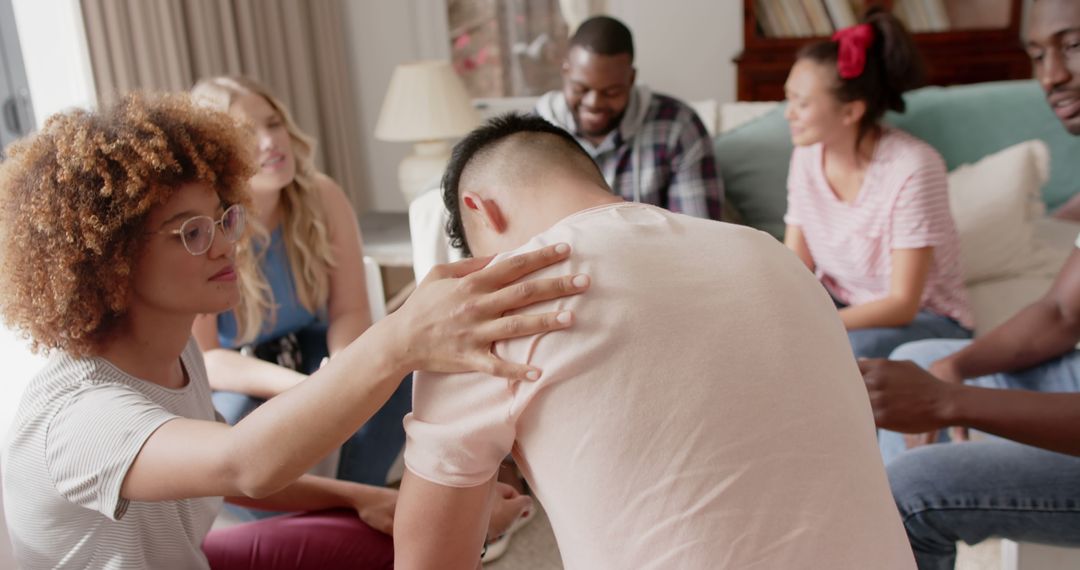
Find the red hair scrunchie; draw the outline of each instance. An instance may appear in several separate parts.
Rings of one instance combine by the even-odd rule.
[[[838,43],[837,69],[841,78],[848,79],[859,77],[864,72],[867,56],[867,52],[874,39],[874,30],[870,24],[863,23],[839,30],[832,35],[831,39]]]

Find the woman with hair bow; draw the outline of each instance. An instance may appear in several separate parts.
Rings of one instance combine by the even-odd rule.
[[[785,114],[795,146],[789,170],[785,242],[819,278],[837,304],[856,357],[886,357],[901,343],[928,338],[969,338],[974,325],[960,271],[958,234],[949,209],[945,163],[939,153],[923,141],[881,123],[886,111],[904,112],[903,92],[919,84],[923,67],[911,37],[895,17],[881,9],[870,9],[860,24],[837,31],[831,39],[802,47],[785,85],[787,106]]]

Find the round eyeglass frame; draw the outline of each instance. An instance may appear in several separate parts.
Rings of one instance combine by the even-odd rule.
[[[231,243],[236,243],[242,237],[246,221],[246,211],[242,204],[234,204],[225,209],[220,218],[216,220],[209,216],[202,215],[189,218],[182,223],[179,229],[162,231],[174,235],[179,235],[184,246],[188,253],[194,256],[202,255],[212,247],[215,236],[217,226],[221,226],[223,237]],[[204,219],[210,221],[209,234],[205,246],[198,250],[194,249],[188,240],[186,231],[191,223],[204,223]],[[225,220],[232,213],[236,213],[239,217],[232,232],[225,228]]]

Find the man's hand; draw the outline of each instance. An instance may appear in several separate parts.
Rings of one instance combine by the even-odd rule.
[[[943,382],[959,385],[963,383],[963,376],[959,374],[952,359],[947,357],[934,362],[929,367],[930,374]],[[933,430],[925,433],[913,434],[905,434],[904,438],[907,449],[912,449],[916,447],[932,444],[938,442],[940,430]],[[968,441],[967,428],[954,426],[951,430],[953,441]]]
[[[929,370],[932,375],[946,382],[956,385],[962,385],[965,379],[963,375],[959,372],[955,364],[955,359],[951,356],[936,361],[930,365]],[[951,426],[950,431],[952,441],[957,442],[970,441],[969,431],[966,426]],[[936,431],[934,438],[936,440]]]
[[[909,361],[898,362],[881,359],[859,360],[859,367],[866,385],[877,426],[884,429],[920,435],[938,430],[949,425],[949,412],[952,394],[960,386],[954,383],[942,381]]]

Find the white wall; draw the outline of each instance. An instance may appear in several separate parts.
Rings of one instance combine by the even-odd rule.
[[[410,151],[407,144],[376,141],[372,134],[391,73],[398,63],[417,59],[448,58],[449,51],[445,0],[366,0],[347,2],[347,33],[361,125],[362,145],[366,163],[366,185],[371,209],[378,211],[405,211],[406,205],[397,188],[397,164]],[[608,0],[611,15],[624,21],[634,33],[638,79],[656,90],[687,100],[715,99],[722,103],[735,100],[736,86],[735,66],[730,62],[742,50],[742,2],[738,0],[670,0],[663,2],[648,0]]]
[[[369,208],[376,211],[406,211],[406,204],[397,184],[397,166],[410,150],[410,144],[374,140],[373,132],[392,72],[399,63],[423,59],[448,59],[449,46],[445,0],[365,0],[346,2],[346,35],[349,42],[350,62],[353,70],[354,92],[358,98],[361,142],[366,164],[365,183]]]
[[[638,80],[659,91],[690,101],[714,99],[721,103],[732,102],[736,96],[736,69],[731,60],[742,51],[743,37],[743,3],[739,0],[670,0],[663,2],[639,0],[608,0],[610,14],[624,22],[633,31]]]
[[[410,151],[407,144],[376,141],[372,134],[391,73],[398,63],[420,59],[449,57],[445,0],[365,0],[345,2],[347,35],[360,125],[364,189],[371,209],[379,211],[405,211],[405,202],[397,188],[397,164]],[[742,49],[742,2],[738,0],[670,0],[666,2],[639,0],[607,0],[612,15],[625,21],[635,34],[639,80],[658,90],[686,100],[715,99],[722,103],[735,99],[735,68],[731,61]],[[50,114],[73,106],[90,107],[96,105],[92,75],[78,0],[12,0],[38,126]]]
[[[92,72],[81,13],[78,0],[13,0],[12,4],[35,117],[36,126],[40,127],[48,116],[71,107],[93,108],[96,102]]]

